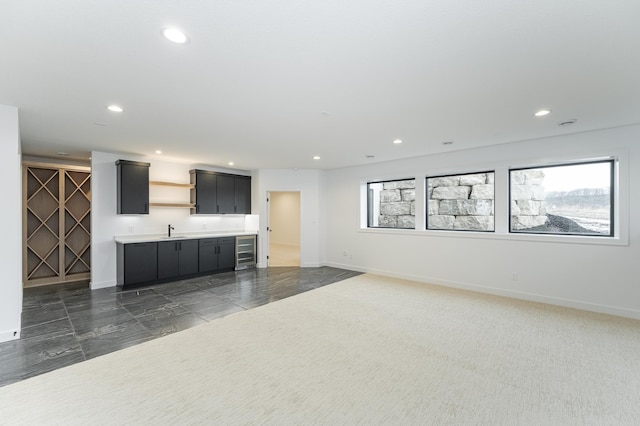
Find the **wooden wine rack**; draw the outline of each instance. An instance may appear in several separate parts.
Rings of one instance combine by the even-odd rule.
[[[29,287],[90,279],[90,243],[91,239],[90,224],[91,199],[90,180],[90,169],[83,167],[64,167],[42,164],[32,164],[23,166],[23,286]]]

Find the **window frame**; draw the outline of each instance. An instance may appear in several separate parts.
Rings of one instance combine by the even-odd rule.
[[[617,224],[615,219],[617,214],[616,207],[616,199],[615,195],[618,190],[616,179],[617,158],[609,157],[604,159],[581,161],[560,162],[548,164],[532,166],[512,167],[507,170],[507,179],[508,187],[507,194],[508,216],[507,230],[509,235],[531,235],[554,236],[570,236],[604,238],[615,238],[617,234],[616,229]],[[514,230],[512,226],[513,217],[512,212],[512,172],[518,171],[551,168],[575,166],[608,163],[609,163],[609,180],[610,184],[609,189],[609,234],[566,232],[567,233],[551,232],[536,232],[521,230]]]
[[[426,165],[411,163],[405,171],[395,169],[380,176],[380,171],[373,169],[366,169],[365,176],[361,174],[356,178],[359,182],[359,220],[354,222],[355,231],[362,234],[376,234],[388,236],[404,236],[432,241],[442,238],[447,239],[508,241],[514,243],[540,243],[563,244],[586,246],[628,246],[630,242],[631,181],[630,154],[628,147],[605,147],[601,146],[594,149],[570,149],[541,155],[536,151],[520,153],[509,158],[498,157],[487,161],[476,162],[475,167],[465,167],[465,163],[473,165],[471,160],[462,164],[458,160],[454,166],[428,161]],[[578,163],[600,162],[605,160],[612,160],[614,165],[614,221],[616,225],[612,237],[595,237],[591,235],[542,234],[509,233],[509,170]],[[400,228],[367,228],[367,183],[395,180],[405,180],[407,175],[416,177],[416,217],[425,217],[426,197],[424,168],[432,171],[433,175],[447,175],[461,169],[465,170],[495,169],[495,194],[506,194],[495,198],[495,232],[453,232],[445,230],[425,230],[425,220],[416,221],[416,229]]]

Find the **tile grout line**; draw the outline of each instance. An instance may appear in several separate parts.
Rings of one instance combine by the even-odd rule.
[[[71,321],[69,312],[65,302],[64,298],[60,292],[62,290],[57,290],[56,294],[60,299],[66,314],[66,317],[71,327],[72,333],[73,336],[80,350],[85,361],[87,360],[87,357],[81,344],[78,338],[75,327],[72,321]]]
[[[189,305],[185,305],[181,302],[177,301],[173,299],[168,295],[162,295],[165,297],[170,300],[174,303],[178,304],[181,307],[185,309],[190,313],[197,316],[197,317],[202,319],[208,323],[212,321],[213,320],[209,320],[198,313],[192,310],[187,306]],[[223,297],[207,291],[207,289],[199,289],[206,292],[214,296],[221,297]],[[226,300],[230,303],[234,304],[234,305],[238,306],[238,305],[233,302],[229,300],[225,299]],[[245,310],[247,309],[245,307],[239,306],[240,307]]]
[[[126,306],[117,300],[117,293],[116,296],[115,302],[119,305],[128,313],[133,317],[138,324],[151,335],[151,340],[155,340],[157,338],[162,337],[165,335],[158,336],[154,335],[152,331],[147,327],[139,320],[138,316],[134,315]],[[166,296],[159,293],[153,288],[155,287],[152,287],[148,289],[152,291],[156,294],[162,296],[166,298]],[[120,292],[123,293],[125,292]]]

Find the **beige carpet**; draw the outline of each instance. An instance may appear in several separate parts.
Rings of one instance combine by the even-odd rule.
[[[349,424],[423,424],[548,425],[594,424],[640,425],[640,321],[631,320],[367,275],[363,275],[108,355],[0,388],[0,424],[181,424]]]

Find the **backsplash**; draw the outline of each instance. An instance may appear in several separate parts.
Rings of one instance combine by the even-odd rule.
[[[188,209],[162,208],[151,208],[149,215],[118,216],[118,220],[119,224],[116,235],[125,235],[129,234],[134,235],[166,233],[167,225],[170,224],[174,227],[176,233],[191,233],[213,231],[228,231],[245,230],[246,215],[190,215]]]

